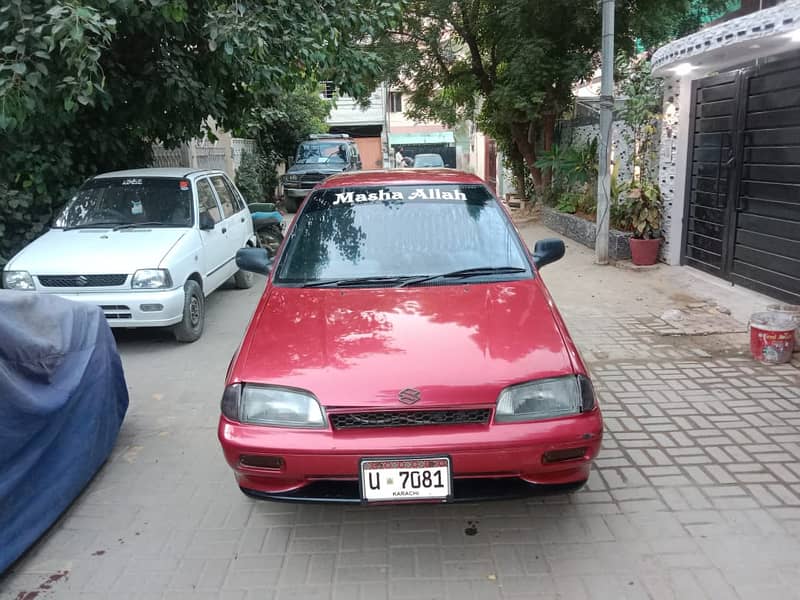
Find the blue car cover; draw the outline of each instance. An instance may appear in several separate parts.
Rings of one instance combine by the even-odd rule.
[[[114,338],[100,308],[70,301],[54,296],[28,292],[0,290],[0,573],[7,569],[38,537],[48,529],[79,494],[108,457],[113,447],[128,406],[128,392]]]

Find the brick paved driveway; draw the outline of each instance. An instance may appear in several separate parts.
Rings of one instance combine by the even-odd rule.
[[[544,274],[593,372],[605,409],[607,429],[603,452],[587,488],[574,496],[472,505],[371,508],[281,504],[251,501],[240,494],[222,457],[214,434],[223,375],[259,292],[224,290],[211,297],[206,335],[195,345],[176,346],[168,337],[138,332],[118,336],[131,392],[131,408],[113,457],[64,517],[0,582],[0,597],[11,599],[80,598],[383,599],[613,599],[800,599],[800,374],[796,366],[764,367],[741,354],[743,335],[688,337],[659,317],[671,301],[664,295],[642,298],[630,284],[648,275],[591,267],[589,253],[572,247],[564,264],[548,267]]]

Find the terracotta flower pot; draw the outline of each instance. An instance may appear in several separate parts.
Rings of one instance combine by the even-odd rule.
[[[656,263],[661,242],[661,238],[653,239],[643,239],[629,238],[632,261],[635,265],[642,266],[652,265]]]

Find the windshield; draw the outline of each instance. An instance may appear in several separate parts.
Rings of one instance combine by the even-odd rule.
[[[134,226],[138,224],[157,226],[192,227],[193,223],[193,203],[190,182],[184,179],[146,178],[101,178],[88,181],[69,202],[54,223],[55,228],[91,227],[96,226]]]
[[[437,154],[425,154],[421,155],[417,155],[414,159],[414,167],[440,167],[444,166],[443,160],[441,156]]]
[[[296,161],[298,164],[321,163],[345,163],[347,159],[346,144],[339,141],[312,141],[302,143],[297,150]]]
[[[484,186],[430,185],[326,189],[315,192],[310,196],[287,243],[276,272],[276,284],[303,285],[348,278],[434,276],[466,269],[517,268],[517,273],[488,273],[470,278],[469,282],[521,279],[532,276],[527,259],[519,240],[502,209]]]

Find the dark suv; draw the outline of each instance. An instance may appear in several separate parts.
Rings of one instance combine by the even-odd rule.
[[[362,165],[356,144],[347,134],[322,134],[311,136],[298,147],[294,163],[283,177],[283,202],[287,211],[294,213],[312,188],[329,176],[340,172],[361,170]]]

